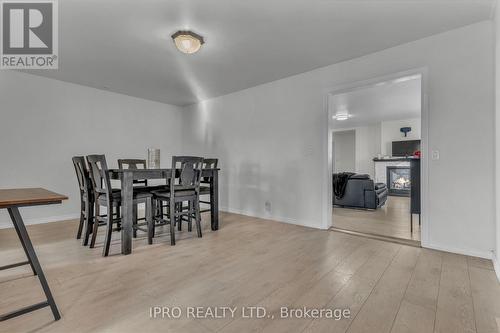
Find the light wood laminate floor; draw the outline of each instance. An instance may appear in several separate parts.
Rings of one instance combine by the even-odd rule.
[[[110,258],[101,258],[101,246],[92,249],[84,248],[73,238],[77,224],[73,221],[30,226],[29,231],[62,315],[62,319],[54,323],[48,308],[0,323],[0,332],[251,332],[451,332],[497,332],[500,319],[500,288],[490,261],[374,240],[335,232],[307,228],[232,214],[222,213],[221,229],[215,233],[208,230],[208,221],[204,221],[205,232],[202,239],[195,238],[195,233],[182,232],[176,246],[171,248],[167,234],[157,237],[154,245],[148,247],[144,239],[134,240],[134,253],[128,256],[119,255],[119,235],[115,232]],[[150,319],[150,306],[253,306],[264,306],[275,318],[245,319],[238,313],[233,318],[215,319]],[[0,273],[0,313],[41,300],[42,294],[36,278],[30,275],[29,266]],[[304,306],[314,308],[350,308],[351,319],[278,319],[280,306],[299,308]],[[23,259],[23,254],[13,230],[0,230],[0,265]]]
[[[367,210],[333,207],[333,227],[359,232],[406,239],[420,241],[420,228],[418,222],[418,215],[414,215],[413,222],[413,234],[410,230],[410,198],[406,197],[389,196],[385,205],[377,210]]]

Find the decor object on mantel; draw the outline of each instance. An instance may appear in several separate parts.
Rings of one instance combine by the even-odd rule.
[[[150,148],[148,150],[148,169],[159,169],[160,167],[160,149]]]

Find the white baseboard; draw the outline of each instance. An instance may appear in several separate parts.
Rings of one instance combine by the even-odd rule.
[[[498,281],[500,282],[500,261],[497,255],[493,255],[493,258],[492,258],[494,269],[496,273]]]
[[[422,247],[441,251],[453,253],[470,256],[474,257],[478,257],[492,260],[493,258],[493,253],[490,251],[479,251],[474,249],[460,248],[453,247],[430,243],[428,242],[422,242]]]
[[[289,218],[285,217],[277,216],[270,214],[261,214],[254,211],[248,210],[243,210],[227,207],[220,207],[220,211],[243,215],[248,216],[264,219],[280,222],[297,225],[307,227],[318,229],[322,229],[319,224],[315,224],[307,221],[303,221]]]
[[[81,216],[77,213],[78,214],[70,214],[40,218],[24,219],[25,225],[43,224],[44,223],[56,222],[74,219],[77,219]],[[13,224],[10,220],[8,221],[0,221],[0,229],[11,228],[13,228]]]

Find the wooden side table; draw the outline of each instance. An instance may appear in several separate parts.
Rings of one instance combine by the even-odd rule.
[[[19,211],[19,207],[25,207],[41,205],[58,204],[67,199],[67,197],[41,188],[28,188],[26,189],[0,189],[0,209],[7,209],[28,260],[0,267],[0,270],[8,269],[25,265],[30,265],[34,275],[37,275],[46,297],[46,301],[32,305],[4,314],[0,315],[0,321],[4,321],[45,307],[50,306],[55,320],[59,320],[61,317],[43,272]]]

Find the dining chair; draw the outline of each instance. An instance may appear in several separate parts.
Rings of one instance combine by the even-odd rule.
[[[200,190],[200,195],[208,195],[208,201],[200,199],[200,203],[211,205],[213,200],[210,188],[211,181],[211,177],[202,177],[201,181]],[[203,164],[202,169],[217,169],[218,163],[218,159],[216,158],[209,158],[203,160]],[[205,209],[200,209],[200,213],[211,211],[210,207]]]
[[[200,208],[199,200],[201,175],[203,158],[190,156],[172,156],[171,178],[168,191],[153,191],[156,200],[161,202],[165,201],[169,203],[169,207],[168,222],[164,224],[170,224],[170,229],[171,245],[175,245],[175,225],[180,226],[184,220],[188,223],[188,231],[192,231],[192,219],[194,216],[197,229],[197,233],[198,237],[202,237]],[[154,230],[153,227],[149,236],[152,242]],[[184,210],[183,203],[188,203],[187,210]]]
[[[118,165],[119,169],[134,169],[132,170],[147,169],[146,159],[118,159]],[[144,191],[148,192],[154,190],[165,190],[167,185],[148,186],[148,179],[138,180],[133,179],[134,190],[140,191]],[[137,236],[137,230],[143,230],[140,228],[147,224],[147,222],[139,223],[140,220],[145,221],[147,218],[138,218],[138,212],[137,205],[134,205],[134,209],[133,213],[134,219],[134,223],[138,228],[133,228],[133,237],[136,238]],[[155,208],[153,216],[160,215],[158,216],[163,217],[163,212],[166,207],[160,201],[154,206]]]
[[[111,242],[112,232],[122,230],[120,225],[121,219],[120,209],[121,205],[121,190],[112,188],[108,169],[105,156],[103,155],[88,155],[87,160],[89,167],[89,171],[96,198],[95,211],[95,222],[93,228],[92,237],[90,247],[94,248],[99,225],[100,226],[106,225],[105,241],[103,251],[103,256],[108,256]],[[139,229],[148,232],[152,227],[152,194],[140,191],[134,191],[133,196],[133,205],[136,206],[140,203],[144,203],[146,207],[146,219],[148,226],[148,230],[143,230],[137,225],[137,221],[133,222],[133,229]],[[106,214],[100,215],[101,206],[106,208]],[[115,228],[113,224],[119,225]]]
[[[94,209],[94,198],[93,189],[89,173],[85,159],[83,156],[74,156],[72,160],[75,170],[79,187],[81,205],[80,212],[80,220],[76,238],[81,240],[82,232],[84,233],[83,245],[88,245],[89,237],[92,231],[94,216],[93,217]]]
[[[118,159],[118,165],[119,169],[135,169],[133,170],[142,169],[146,169],[146,160],[142,159]],[[143,179],[145,180],[133,180],[133,185],[141,185],[147,187],[148,183],[147,179]]]

